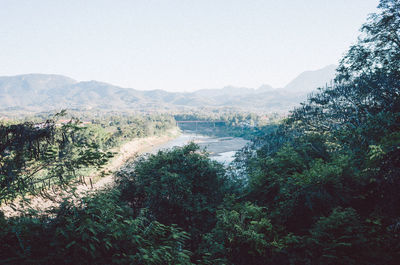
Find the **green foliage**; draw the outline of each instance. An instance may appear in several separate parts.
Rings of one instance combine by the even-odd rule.
[[[175,114],[174,116],[177,121],[206,121],[210,123],[188,123],[186,124],[180,123],[179,126],[182,130],[188,130],[195,131],[204,135],[219,136],[223,137],[227,136],[241,137],[247,139],[251,139],[257,136],[263,135],[267,131],[276,127],[275,122],[281,117],[276,113],[262,115],[249,112],[240,112],[222,111],[224,110],[210,112],[206,110],[203,110],[193,113]]]
[[[358,43],[352,47],[341,62],[335,84],[313,95],[299,108],[295,109],[287,119],[281,123],[278,129],[254,141],[253,147],[258,150],[245,158],[249,180],[248,194],[240,200],[249,200],[269,209],[267,217],[274,227],[279,227],[280,253],[273,256],[278,258],[277,264],[395,264],[400,252],[398,230],[392,230],[399,225],[400,211],[399,204],[400,174],[399,147],[400,115],[399,42],[400,1],[396,0],[383,0],[379,6],[381,12],[372,16],[363,27],[363,34]]]
[[[176,224],[191,235],[190,249],[195,250],[203,234],[210,231],[213,227],[216,221],[215,213],[217,208],[230,188],[224,173],[223,166],[210,159],[206,153],[200,151],[196,144],[192,143],[181,148],[175,148],[170,151],[160,151],[156,154],[141,158],[134,162],[134,165],[119,173],[117,179],[121,193],[121,198],[129,202],[136,214],[144,208],[148,209],[148,214],[165,225]]]
[[[321,217],[310,231],[310,235],[306,243],[306,247],[313,250],[308,252],[311,260],[315,261],[319,264],[360,264],[360,260],[365,260],[366,256],[373,250],[369,248],[364,226],[361,222],[359,217],[354,209],[350,208],[345,209],[334,209],[332,213],[326,217]],[[370,263],[373,263],[371,259]]]
[[[21,123],[0,124],[0,204],[6,200],[13,200],[16,196],[28,193],[36,194],[55,185],[65,185],[86,175],[91,168],[98,169],[105,165],[112,156],[111,148],[116,147],[129,139],[162,133],[175,126],[173,117],[166,115],[140,116],[104,116],[101,121],[95,120],[83,122],[76,118],[61,120],[61,117],[68,115],[65,110],[42,122],[38,118],[36,123],[32,121]]]
[[[352,46],[348,52],[341,61],[338,78],[345,79],[357,77],[366,74],[381,72],[391,72],[395,74],[399,74],[400,64],[399,65],[400,53],[400,16],[399,12],[400,8],[400,2],[397,0],[381,0],[378,7],[381,12],[370,15],[368,20],[361,29],[363,34],[359,37],[359,42]]]
[[[119,195],[114,191],[110,191],[83,198],[78,205],[65,201],[60,208],[54,213],[54,217],[47,216],[40,219],[33,217],[20,217],[2,221],[4,226],[0,235],[3,243],[0,248],[0,262],[12,264],[137,264],[190,264],[190,252],[184,249],[185,242],[188,238],[187,234],[175,226],[167,226],[155,221],[151,221],[142,215],[132,218],[130,208],[118,202]]]
[[[100,150],[98,144],[91,139],[85,136],[85,132],[86,128],[81,126],[79,120],[73,119],[68,122],[60,125],[56,124],[56,120],[48,120],[43,123],[36,123],[28,122],[20,124],[0,125],[0,198],[0,202],[5,200],[14,199],[19,194],[23,195],[28,192],[34,194],[43,189],[49,188],[53,185],[63,185],[77,178],[78,170],[82,168],[93,167],[99,168],[105,164],[111,156],[111,153]]]
[[[212,232],[206,236],[202,244],[203,258],[202,263],[213,264],[265,264],[265,261],[272,259],[272,254],[278,247],[278,242],[275,241],[276,231],[268,217],[267,209],[260,207],[248,202],[239,204],[232,204],[232,202],[225,204],[223,209],[217,211],[217,216],[218,220],[216,225]]]
[[[400,56],[400,0],[380,0],[380,13],[372,15],[362,29],[363,35],[342,59],[334,85],[321,90],[289,115],[281,124],[257,131],[257,137],[237,158],[248,185],[235,190],[235,182],[219,163],[214,162],[194,144],[143,157],[124,168],[117,176],[118,189],[83,198],[80,202],[66,201],[51,215],[39,217],[32,215],[6,219],[0,215],[0,262],[15,264],[87,263],[104,264],[116,263],[133,264],[246,264],[374,264],[396,265],[400,259]],[[59,128],[50,122],[40,128],[30,124],[1,127],[1,196],[12,194],[26,185],[26,174],[35,164],[47,166],[46,162],[54,162],[44,173],[65,178],[71,170],[89,165],[100,166],[104,161],[99,148],[112,146],[128,135],[147,135],[164,130],[174,121],[165,117],[137,119],[108,117],[107,123],[93,120],[94,126],[87,130],[72,122]],[[239,129],[247,120],[252,127],[259,118],[251,115],[224,115],[214,112],[213,119],[224,119],[228,125]],[[180,119],[203,118],[196,115],[175,116]],[[84,131],[100,140],[90,141]],[[130,124],[135,128],[129,133]]]

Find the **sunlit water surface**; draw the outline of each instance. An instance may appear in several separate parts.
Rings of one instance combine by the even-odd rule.
[[[215,160],[226,165],[227,165],[233,161],[235,153],[243,147],[249,142],[243,138],[233,137],[213,137],[192,133],[184,133],[174,139],[163,145],[157,147],[152,150],[151,153],[155,153],[160,150],[168,149],[174,147],[180,147],[185,145],[190,142],[194,142],[200,146],[202,150],[203,149],[210,153],[210,157]]]

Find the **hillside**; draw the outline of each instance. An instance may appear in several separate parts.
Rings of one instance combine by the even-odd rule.
[[[161,90],[143,91],[115,86],[111,84],[95,81],[85,81],[79,82],[68,77],[58,75],[32,74],[0,77],[0,111],[49,111],[62,108],[88,110],[86,109],[119,110],[150,110],[156,107],[160,109],[171,109],[205,107],[219,108],[224,107],[233,107],[239,109],[273,111],[287,111],[306,99],[307,94],[328,83],[333,78],[335,71],[335,66],[331,65],[322,69],[304,72],[283,88],[274,88],[268,85],[264,85],[257,89],[251,88],[227,86],[221,89],[206,89],[193,92],[180,93]]]

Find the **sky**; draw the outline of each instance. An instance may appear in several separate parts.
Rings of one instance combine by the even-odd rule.
[[[330,64],[337,64],[350,45],[355,43],[361,26],[369,14],[377,11],[378,0],[67,0],[0,0],[0,76],[33,73],[61,74],[79,81],[96,80],[120,86],[143,90],[160,89],[171,91],[191,91],[199,89],[220,88],[229,85],[255,88],[265,84],[281,88],[303,71],[319,69]]]

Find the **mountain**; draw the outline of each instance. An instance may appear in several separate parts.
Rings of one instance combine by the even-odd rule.
[[[321,69],[313,71],[306,71],[302,73],[284,87],[285,90],[293,92],[305,92],[310,93],[315,87],[322,86],[329,82],[333,79],[336,69],[337,65],[330,65]]]
[[[331,65],[318,70],[303,72],[283,88],[274,88],[268,85],[263,85],[257,89],[252,88],[228,86],[220,89],[205,89],[192,92],[178,93],[161,90],[143,91],[115,86],[111,84],[95,81],[87,81],[79,82],[68,77],[59,75],[33,74],[0,77],[0,111],[50,111],[63,108],[84,110],[95,109],[110,111],[143,110],[167,110],[185,108],[196,108],[200,107],[217,108],[226,107],[249,110],[278,111],[287,111],[306,99],[307,94],[328,83],[334,78],[335,66]]]
[[[64,76],[56,75],[33,74],[24,75],[7,77],[0,77],[0,102],[1,108],[14,107],[25,107],[35,105],[43,105],[43,99],[48,97],[56,87],[61,88],[66,86],[75,84],[77,82],[70,78]]]
[[[334,77],[336,69],[336,65],[330,65],[321,69],[313,71],[307,71],[302,73],[293,80],[282,89],[287,94],[295,97],[302,101],[306,100],[308,94],[314,91],[318,87],[324,87],[328,84],[330,84]]]

